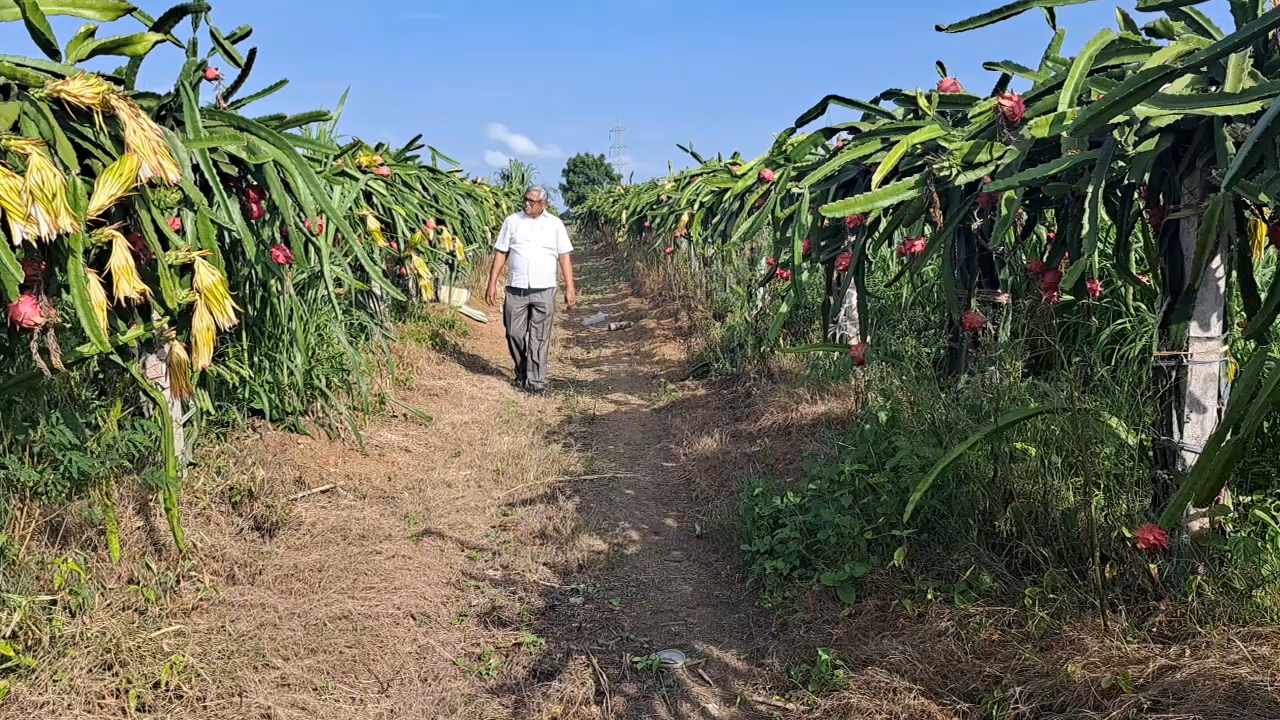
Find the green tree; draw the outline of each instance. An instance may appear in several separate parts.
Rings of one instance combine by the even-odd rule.
[[[607,161],[603,154],[594,155],[585,153],[580,153],[568,159],[563,171],[563,180],[559,186],[561,197],[565,205],[571,211],[586,200],[594,189],[621,184],[621,176]]]

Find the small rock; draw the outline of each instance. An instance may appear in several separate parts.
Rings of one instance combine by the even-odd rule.
[[[664,559],[666,562],[679,563],[685,562],[687,558],[686,554],[682,551],[671,551]]]
[[[578,607],[583,606],[585,601],[583,597],[577,596],[569,599],[569,604]]]

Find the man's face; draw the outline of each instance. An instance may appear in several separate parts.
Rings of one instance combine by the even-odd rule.
[[[536,192],[530,192],[525,195],[523,203],[523,209],[525,213],[531,217],[535,218],[541,215],[545,210],[547,205],[545,197],[540,197],[541,194]]]

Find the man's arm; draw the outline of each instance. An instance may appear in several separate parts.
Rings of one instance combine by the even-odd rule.
[[[506,218],[502,226],[499,237],[494,246],[495,254],[486,293],[486,300],[489,305],[496,305],[497,293],[497,284],[502,272],[506,266],[510,244],[509,232],[510,218]]]
[[[565,292],[567,308],[571,309],[576,306],[577,300],[572,264],[570,256],[574,248],[563,223],[558,221],[557,235],[557,249],[560,269],[565,283]]]
[[[492,306],[497,304],[497,284],[507,262],[508,252],[497,251],[493,260],[491,271],[486,293],[486,300],[488,304]]]
[[[571,257],[568,253],[559,255],[559,265],[564,278],[566,302],[568,308],[571,309],[575,307],[577,303],[577,299]]]

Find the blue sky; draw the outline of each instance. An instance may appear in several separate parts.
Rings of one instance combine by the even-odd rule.
[[[572,0],[557,2],[514,2],[506,0],[212,0],[215,21],[225,32],[241,24],[253,25],[256,33],[241,48],[257,44],[261,52],[249,91],[287,76],[290,87],[252,107],[262,114],[333,107],[345,88],[352,89],[339,131],[368,140],[402,143],[417,134],[477,175],[490,175],[503,157],[516,156],[537,166],[540,180],[555,185],[566,157],[578,152],[607,153],[610,129],[618,120],[626,129],[627,154],[638,181],[690,163],[675,143],[689,144],[702,153],[758,155],[802,112],[828,92],[867,98],[888,87],[932,86],[938,80],[933,61],[940,60],[971,90],[986,92],[997,76],[981,70],[982,61],[1008,59],[1034,66],[1052,34],[1040,11],[971,33],[944,35],[933,27],[1002,5],[1003,0]],[[1059,9],[1059,23],[1068,29],[1066,52],[1073,53],[1099,28],[1114,27],[1115,2],[1101,1]],[[180,50],[168,46],[146,62],[141,85],[155,88],[167,86],[182,59]],[[37,54],[20,23],[0,27],[7,53]],[[1212,0],[1201,7],[1229,29],[1228,0]],[[59,40],[64,45],[82,21],[54,17]],[[99,37],[138,31],[129,18],[99,31]],[[156,16],[170,5],[143,0],[136,4]],[[1158,16],[1135,14],[1141,24]],[[1119,0],[1130,11],[1136,0]]]

